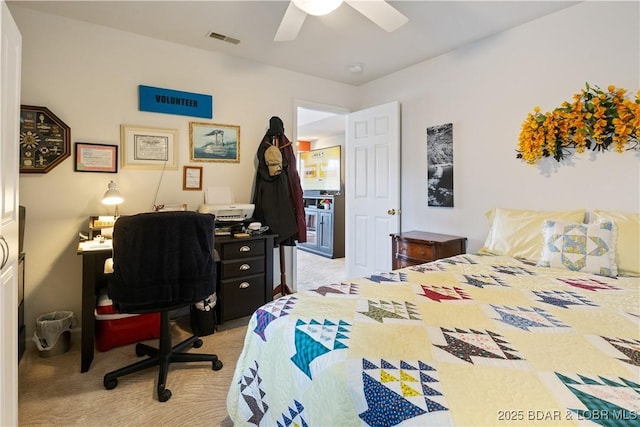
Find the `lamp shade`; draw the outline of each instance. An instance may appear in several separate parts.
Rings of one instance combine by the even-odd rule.
[[[107,205],[116,205],[122,203],[124,200],[122,196],[118,190],[117,190],[115,182],[111,181],[108,185],[108,190],[105,192],[102,200],[102,204]]]
[[[342,4],[343,0],[292,0],[295,5],[300,9],[308,14],[316,16],[321,16],[326,15],[338,8]]]

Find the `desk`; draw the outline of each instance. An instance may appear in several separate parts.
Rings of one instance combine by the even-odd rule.
[[[81,372],[83,373],[88,371],[93,359],[94,354],[95,336],[95,319],[94,312],[96,304],[96,291],[105,286],[107,282],[104,273],[104,261],[112,256],[112,248],[109,240],[101,245],[91,241],[78,247],[77,253],[82,256],[82,314],[81,337]]]
[[[221,259],[217,270],[217,292],[218,300],[216,308],[220,323],[232,319],[249,315],[260,306],[272,300],[273,280],[273,255],[274,239],[278,236],[269,234],[243,238],[215,237],[214,242]],[[104,275],[104,261],[112,256],[111,240],[106,240],[103,244],[93,241],[84,242],[79,245],[77,253],[82,256],[82,320],[81,343],[81,373],[88,372],[93,359],[95,343],[95,318],[94,313],[98,291],[107,285],[107,279]]]

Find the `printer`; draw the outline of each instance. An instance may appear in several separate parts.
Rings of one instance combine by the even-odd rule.
[[[216,235],[230,235],[234,226],[242,226],[246,221],[251,221],[255,208],[255,204],[241,203],[235,203],[233,192],[230,187],[209,187],[204,191],[205,199],[205,203],[200,205],[198,211],[201,213],[210,213],[215,215],[216,219]]]

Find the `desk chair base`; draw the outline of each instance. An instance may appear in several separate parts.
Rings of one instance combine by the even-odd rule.
[[[103,383],[104,387],[108,390],[116,388],[118,384],[117,378],[155,366],[159,366],[158,382],[157,387],[158,401],[165,402],[171,398],[171,391],[165,388],[169,364],[176,362],[195,362],[208,361],[212,362],[212,369],[217,371],[223,367],[223,363],[218,359],[217,355],[209,354],[196,354],[181,352],[186,348],[192,346],[196,348],[202,347],[203,341],[196,335],[192,336],[173,347],[171,345],[171,332],[169,326],[169,312],[163,311],[161,314],[161,330],[159,348],[155,348],[142,343],[136,344],[136,355],[140,357],[145,355],[149,356],[148,358],[108,373],[104,376]]]

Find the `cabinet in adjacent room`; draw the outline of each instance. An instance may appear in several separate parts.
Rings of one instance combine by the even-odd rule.
[[[344,195],[309,195],[305,194],[303,198],[304,200],[307,235],[307,242],[297,244],[300,249],[330,258],[339,258],[344,257],[345,248],[344,207]]]

